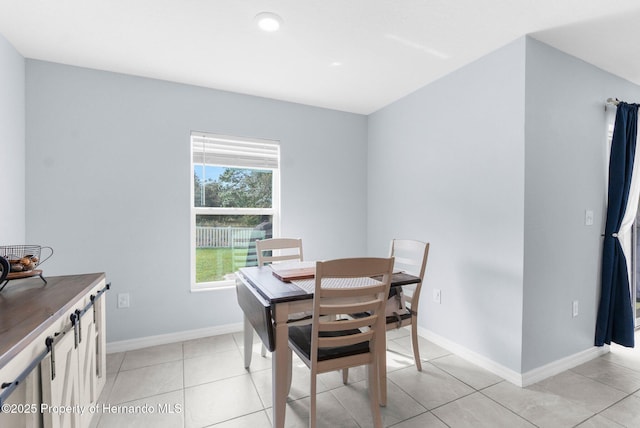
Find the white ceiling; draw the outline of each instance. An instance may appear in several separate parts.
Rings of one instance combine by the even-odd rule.
[[[0,32],[24,57],[172,81],[290,101],[357,113],[368,114],[526,34],[640,85],[640,46],[638,42],[640,7],[638,0],[207,0],[0,0]],[[261,11],[273,11],[285,20],[280,32],[264,33],[257,29],[253,18]]]

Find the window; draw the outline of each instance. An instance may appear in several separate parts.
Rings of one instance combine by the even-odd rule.
[[[234,274],[240,267],[256,265],[255,240],[278,235],[279,213],[279,143],[272,141],[241,138],[195,132],[191,134],[192,160],[191,218],[192,230],[192,289],[196,290],[235,285]]]

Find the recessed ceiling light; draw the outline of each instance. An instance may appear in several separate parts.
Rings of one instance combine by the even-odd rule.
[[[282,18],[276,14],[271,12],[262,12],[255,16],[258,27],[264,31],[269,32],[273,32],[278,31],[282,23]]]

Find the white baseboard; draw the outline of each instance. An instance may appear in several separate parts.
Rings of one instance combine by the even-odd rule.
[[[138,338],[106,343],[106,354],[129,351],[154,346],[161,345],[206,337],[239,332],[243,332],[243,323],[225,325],[172,333]]]
[[[599,347],[593,347],[561,359],[552,362],[524,373],[519,373],[475,352],[470,350],[435,333],[429,330],[419,327],[418,334],[428,340],[464,359],[520,387],[525,387],[572,368],[605,354],[609,352],[609,346]]]
[[[538,368],[529,371],[522,374],[522,386],[527,386],[575,367],[607,353],[611,350],[609,346],[597,347],[594,346],[585,350],[558,360],[552,362]]]

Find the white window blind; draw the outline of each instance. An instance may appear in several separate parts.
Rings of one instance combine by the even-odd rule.
[[[279,165],[279,143],[268,140],[248,139],[196,132],[192,132],[191,136],[193,159],[193,164],[215,165],[241,168],[272,169],[278,169]]]

